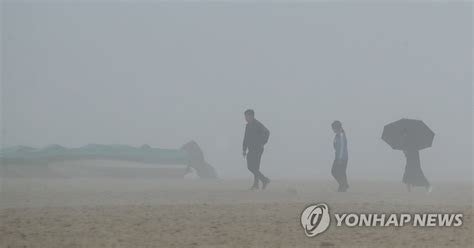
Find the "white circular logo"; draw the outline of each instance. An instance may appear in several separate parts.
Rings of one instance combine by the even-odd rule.
[[[301,215],[301,223],[307,237],[313,237],[325,231],[329,227],[330,223],[330,219],[329,208],[327,204],[323,203],[315,204],[309,206],[305,208]]]

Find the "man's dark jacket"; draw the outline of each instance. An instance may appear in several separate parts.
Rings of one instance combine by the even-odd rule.
[[[251,150],[255,150],[262,149],[263,147],[268,141],[270,134],[269,130],[260,122],[258,120],[254,119],[251,123],[247,123],[245,130],[245,133],[243,143],[243,149],[244,153],[247,149]]]

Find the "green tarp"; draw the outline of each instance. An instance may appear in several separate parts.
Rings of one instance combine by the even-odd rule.
[[[51,145],[43,148],[37,149],[31,147],[23,146],[9,147],[0,150],[0,159],[2,163],[9,164],[23,164],[46,163],[57,161],[70,160],[93,159],[121,160],[134,161],[143,163],[160,164],[186,164],[190,161],[187,152],[179,149],[167,149],[151,148],[148,144],[138,148],[126,145],[108,145],[90,144],[85,146],[77,148],[68,148],[57,145]]]

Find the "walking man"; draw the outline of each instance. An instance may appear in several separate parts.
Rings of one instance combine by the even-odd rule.
[[[262,183],[262,189],[265,189],[268,184],[271,181],[260,172],[260,163],[262,154],[264,150],[264,146],[268,141],[270,133],[269,131],[262,123],[255,119],[255,112],[251,109],[247,109],[244,113],[247,124],[246,125],[243,143],[243,155],[247,160],[247,164],[249,171],[253,173],[254,177],[254,183],[250,189],[253,190],[259,189],[259,181],[263,182]]]

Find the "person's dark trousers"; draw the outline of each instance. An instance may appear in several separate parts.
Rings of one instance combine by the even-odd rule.
[[[247,154],[247,162],[248,170],[252,172],[254,176],[254,180],[253,187],[258,187],[259,181],[259,179],[262,183],[268,180],[260,171],[260,165],[261,157],[263,153],[264,149],[262,148],[257,148],[255,149],[249,149],[248,153]]]
[[[349,186],[347,180],[346,170],[348,161],[346,160],[334,160],[331,172],[334,178],[335,178],[339,185],[339,187],[338,191],[346,191]]]

